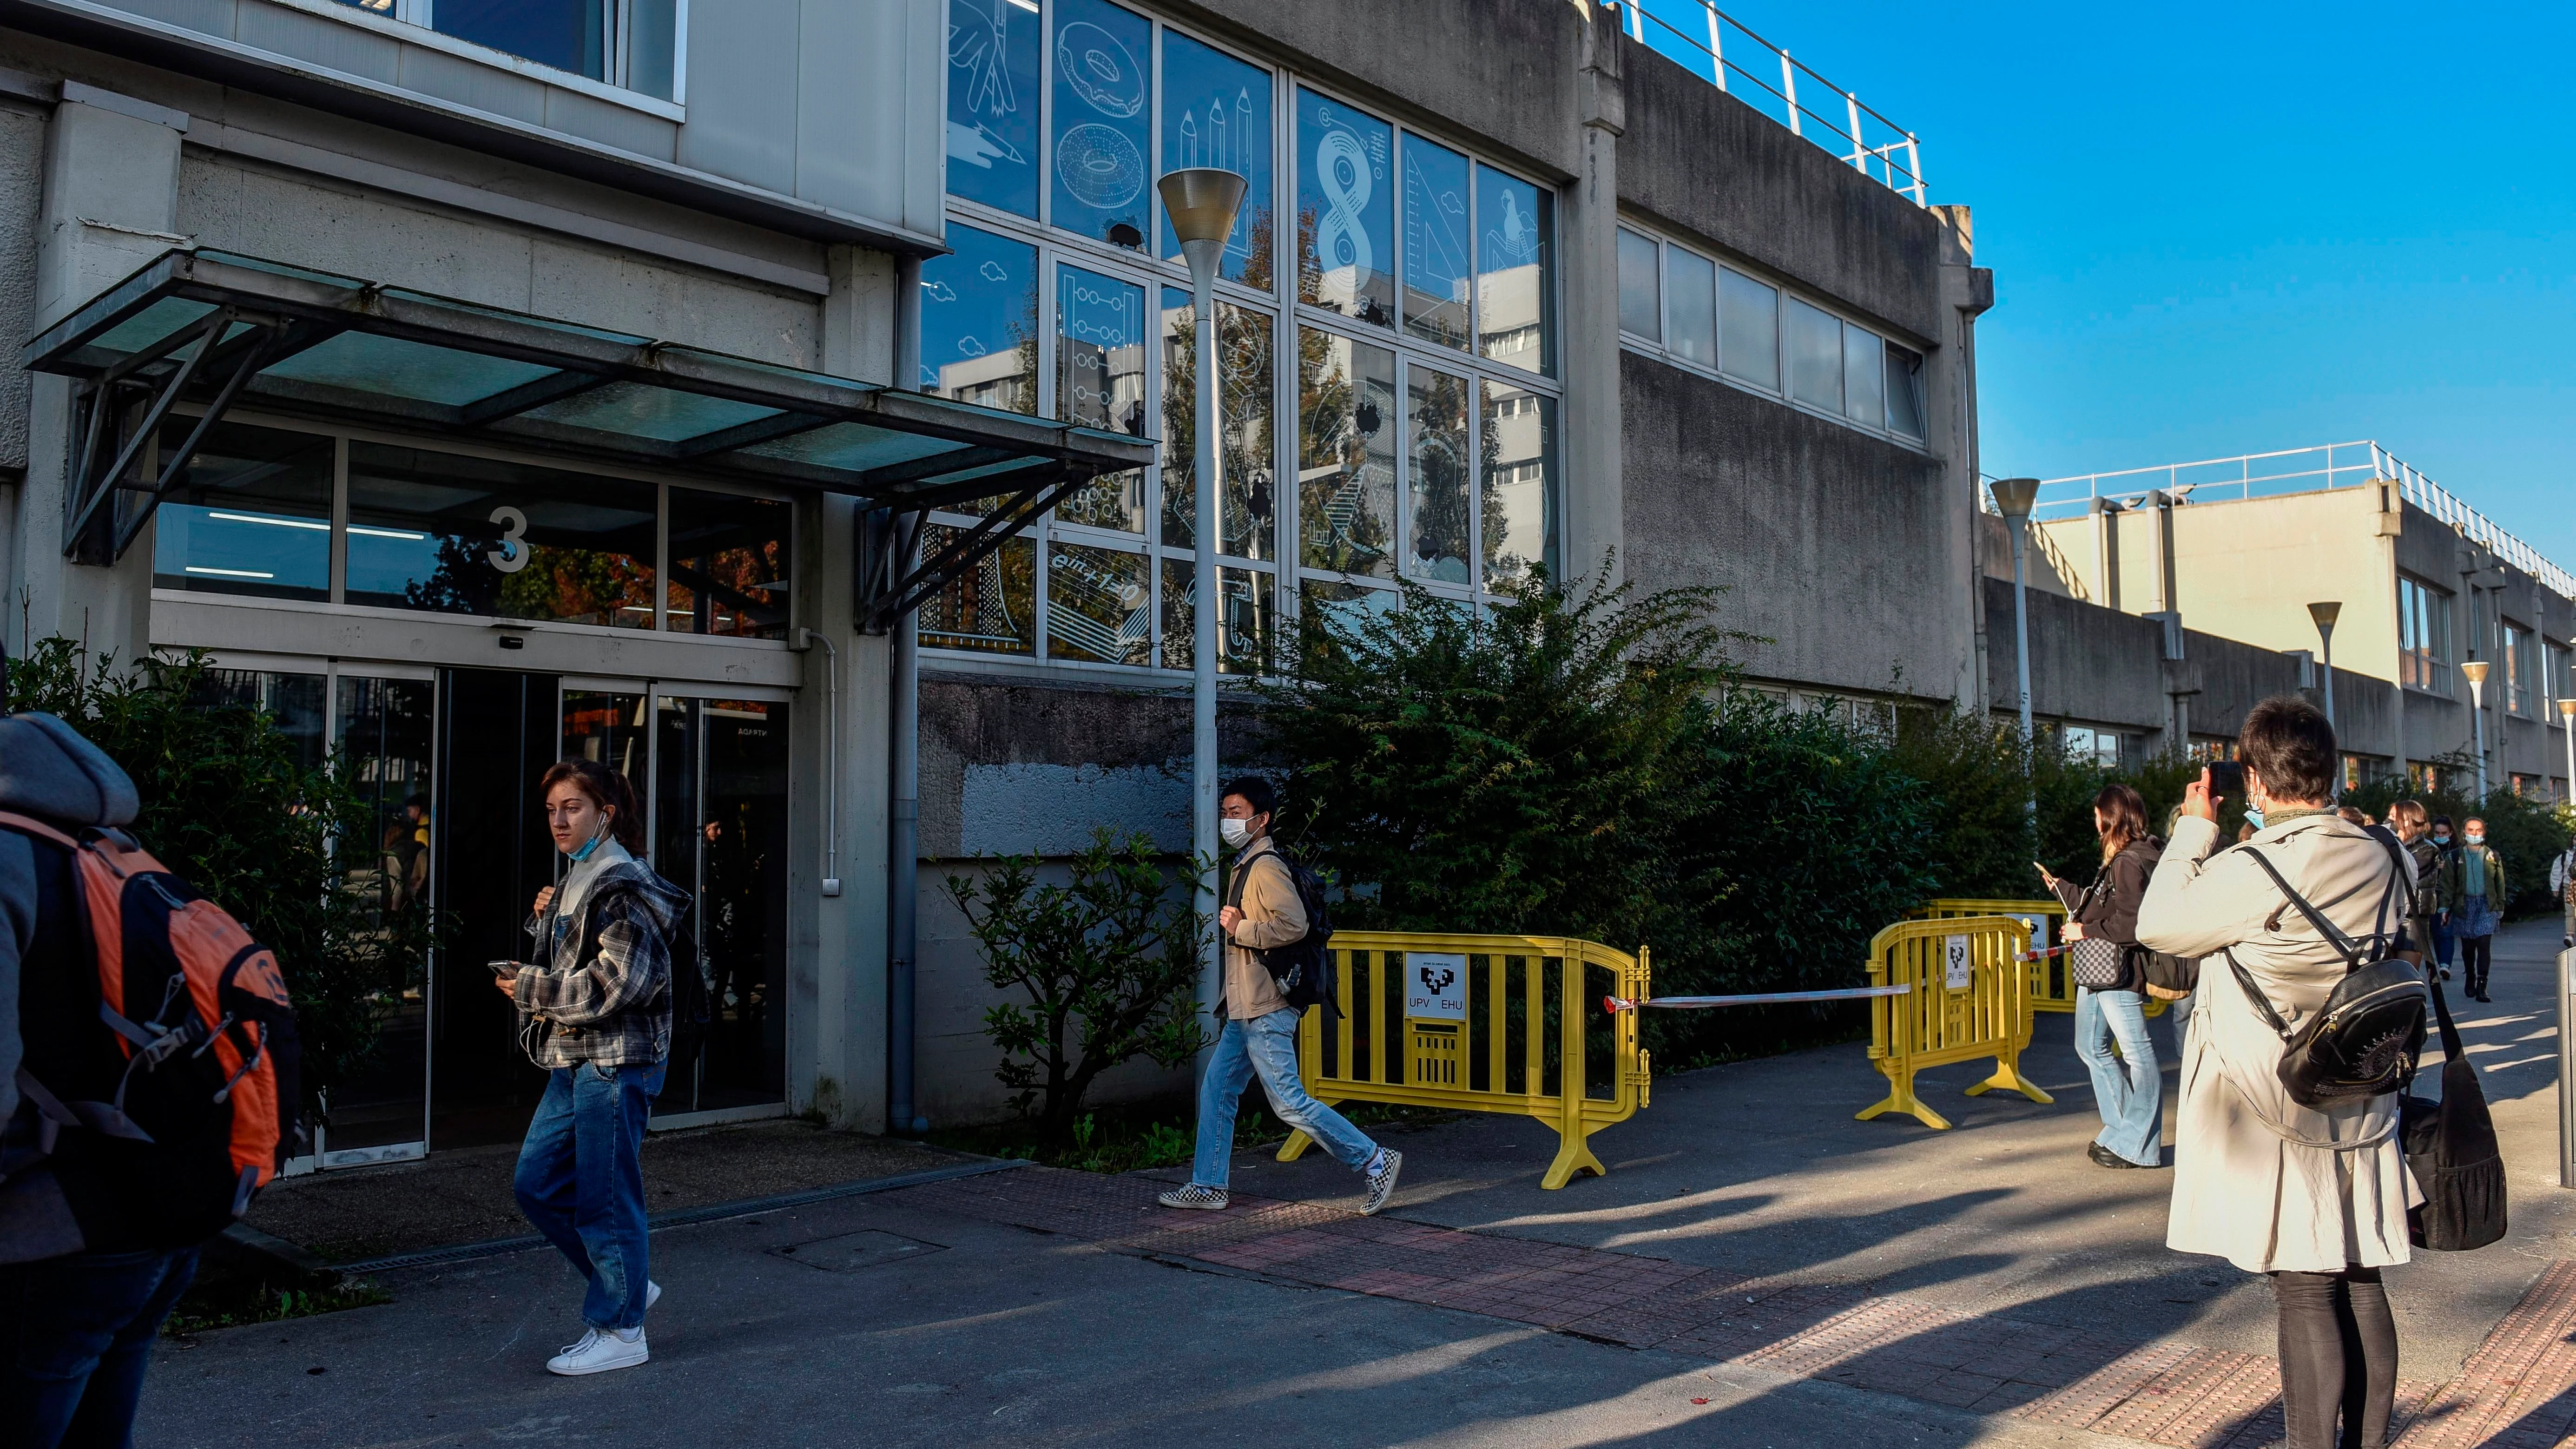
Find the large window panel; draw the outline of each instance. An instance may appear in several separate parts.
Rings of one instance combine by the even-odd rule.
[[[670,570],[665,596],[665,625],[670,631],[781,640],[788,637],[792,558],[792,506],[786,502],[676,487],[669,489],[668,545]]]
[[[1142,437],[1146,433],[1144,288],[1071,265],[1057,268],[1056,404],[1059,417],[1079,425]],[[1063,521],[1141,535],[1145,526],[1144,473],[1138,470],[1099,477],[1057,505],[1056,516]]]
[[[1481,523],[1484,582],[1488,588],[1519,583],[1541,566],[1553,569],[1556,454],[1555,400],[1530,390],[1484,380],[1481,385]]]
[[[1617,232],[1617,260],[1619,308],[1619,325],[1622,331],[1649,340],[1662,339],[1658,244],[1647,237],[1622,229]]]
[[[1267,560],[1275,553],[1275,473],[1272,324],[1267,314],[1221,300],[1217,305],[1220,530],[1217,552],[1233,557]],[[1163,289],[1165,447],[1162,474],[1162,542],[1173,547],[1196,547],[1196,312],[1189,294],[1176,287]]]
[[[1143,17],[1100,0],[1053,0],[1055,29],[1052,74],[1052,225],[1093,239],[1129,247],[1143,247],[1150,203],[1151,25]]]
[[[1862,425],[1874,428],[1884,427],[1886,415],[1883,340],[1871,333],[1849,324],[1843,324],[1843,357],[1845,408],[1846,415]]]
[[[1885,346],[1885,367],[1887,398],[1887,425],[1890,431],[1919,440],[1927,435],[1922,355],[1889,341]]]
[[[923,261],[921,278],[920,385],[940,397],[1033,416],[1038,410],[1038,279],[1036,247],[980,229],[953,223],[946,230],[952,253]]]
[[[1307,567],[1388,578],[1394,577],[1396,404],[1394,352],[1307,327],[1299,332],[1299,529],[1301,562]]]
[[[1712,369],[1718,365],[1715,263],[1679,248],[1666,248],[1666,301],[1667,347],[1673,356]]]
[[[436,0],[429,22],[433,30],[595,80],[606,78],[607,5],[601,0]]]
[[[1843,411],[1842,324],[1838,318],[1792,297],[1787,301],[1786,340],[1790,395],[1798,401],[1837,413]]]
[[[1477,169],[1477,264],[1476,305],[1481,354],[1489,360],[1552,376],[1554,368],[1553,289],[1553,193],[1480,164]]]
[[[1469,583],[1469,471],[1468,388],[1465,378],[1417,365],[1408,367],[1406,386],[1407,541],[1405,573],[1432,582]]]
[[[356,441],[350,443],[346,599],[353,604],[633,628],[652,627],[657,515],[654,485],[429,450]]]
[[[328,600],[330,588],[334,440],[330,437],[221,422],[211,429],[158,510],[154,546],[154,587],[277,599]],[[159,447],[174,451],[197,426],[196,418],[179,418],[163,426]]]
[[[1272,153],[1272,81],[1269,73],[1168,29],[1163,39],[1163,170],[1210,166],[1239,173],[1247,179],[1246,193],[1220,263],[1221,276],[1267,292],[1273,284],[1274,184]],[[1162,255],[1180,257],[1178,240],[1166,218],[1160,225]]]
[[[1471,346],[1469,307],[1473,261],[1470,249],[1469,163],[1463,155],[1409,134],[1402,139],[1403,319],[1406,334],[1420,341],[1464,351]]]
[[[919,642],[926,647],[1005,655],[1033,655],[1035,648],[1035,544],[1023,536],[1008,540],[921,605],[918,618]],[[925,555],[950,543],[965,530],[937,524],[924,527],[921,546]]]
[[[1218,571],[1220,600],[1218,669],[1220,674],[1253,675],[1272,671],[1275,627],[1272,575],[1262,570],[1222,567]],[[1165,558],[1162,562],[1162,665],[1175,670],[1191,670],[1195,656],[1195,565],[1189,560]]]
[[[1778,390],[1780,382],[1779,349],[1779,290],[1732,270],[1721,269],[1720,293],[1721,361],[1725,374],[1764,388]]]
[[[1301,89],[1298,94],[1298,233],[1300,300],[1379,326],[1393,325],[1394,191],[1389,179],[1393,133],[1390,126],[1340,103]]]
[[[1152,613],[1147,559],[1144,554],[1075,544],[1056,538],[1048,549],[1047,588],[1048,656],[1140,667],[1151,662]]]
[[[946,182],[948,193],[1031,218],[1037,216],[1040,145],[1040,61],[1044,46],[1040,12],[1018,0],[948,0],[947,15]]]

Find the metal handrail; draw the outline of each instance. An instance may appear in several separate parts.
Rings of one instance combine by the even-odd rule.
[[[1918,137],[1720,10],[1709,0],[1623,0],[1629,37],[1677,61],[1863,173],[1926,206]],[[1821,111],[1800,97],[1800,75],[1815,83],[1807,89],[1811,98],[1820,90],[1840,103]],[[1771,58],[1759,63],[1766,72],[1776,66],[1777,81],[1743,64],[1747,52]],[[1657,8],[1677,13],[1678,21],[1653,12]]]
[[[2096,499],[2109,499],[2129,508],[2141,504],[2149,492],[2161,492],[2178,502],[2225,501],[2358,487],[2380,482],[2397,482],[2403,499],[2565,597],[2576,598],[2576,576],[2375,441],[2359,440],[2043,480],[2031,514],[2035,519],[2067,518],[2089,511]],[[1989,493],[1979,491],[1982,509],[1997,512]]]

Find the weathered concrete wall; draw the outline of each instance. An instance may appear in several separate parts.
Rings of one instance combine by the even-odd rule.
[[[1630,41],[1623,56],[1628,128],[1620,141],[1620,202],[1677,230],[1799,282],[1911,335],[1918,346],[1938,343],[1945,335],[1937,276],[1941,228],[1937,217],[1656,52]]]
[[[2048,535],[2035,528],[2028,531],[2025,543],[2025,579],[2028,589],[2064,597],[2078,597],[2060,555],[2044,546]],[[1979,571],[1984,578],[2010,581],[2014,573],[2009,525],[2001,517],[1980,512],[1975,519],[1975,537]],[[2010,614],[1995,615],[1989,611],[1990,628],[2009,628]]]
[[[42,169],[47,118],[37,107],[0,99],[0,335],[14,348],[34,331],[37,228],[42,201]],[[0,368],[0,486],[22,479],[27,468],[29,375],[13,364]],[[0,540],[0,559],[7,556],[6,540]]]
[[[1746,648],[1745,663],[1755,676],[1857,690],[1903,690],[1946,699],[1951,667],[1970,636],[1963,590],[1950,574],[1943,537],[1953,521],[1940,461],[1637,354],[1622,356],[1625,563],[1630,578],[1647,588],[1716,584],[1731,589],[1720,606],[1721,621],[1773,641]]]

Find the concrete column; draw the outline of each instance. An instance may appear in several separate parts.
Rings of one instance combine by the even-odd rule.
[[[1953,525],[1944,543],[1949,552],[1949,572],[1965,593],[1953,653],[1952,696],[1960,709],[1983,714],[1989,706],[1987,683],[1988,630],[1975,542],[1982,495],[1976,377],[1975,322],[1994,302],[1992,269],[1974,266],[1973,214],[1965,205],[1932,208],[1943,224],[1939,274],[1944,332],[1926,362],[1930,445],[1943,460],[1953,499]]]
[[[170,248],[190,240],[175,233],[181,139],[189,120],[183,113],[68,81],[47,133],[36,237],[35,327],[47,327]],[[149,646],[152,534],[148,526],[115,566],[70,565],[62,555],[70,445],[71,391],[69,380],[39,375],[30,387],[29,466],[17,499],[10,615],[24,614],[24,633],[38,639],[57,633],[88,642],[90,649],[130,661]]]
[[[1619,12],[1587,5],[1580,93],[1580,174],[1564,193],[1558,233],[1558,273],[1562,302],[1560,364],[1565,385],[1563,448],[1565,515],[1560,531],[1563,572],[1568,579],[1587,578],[1624,539],[1617,265],[1617,139],[1624,131]],[[1625,576],[1622,555],[1613,576]]]

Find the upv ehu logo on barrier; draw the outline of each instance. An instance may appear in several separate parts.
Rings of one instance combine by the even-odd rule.
[[[1464,1022],[1466,1015],[1466,958],[1464,954],[1424,953],[1407,953],[1407,991],[1405,1011],[1406,1018]]]

